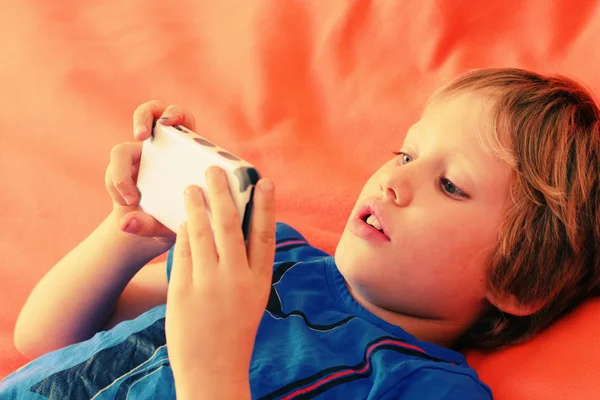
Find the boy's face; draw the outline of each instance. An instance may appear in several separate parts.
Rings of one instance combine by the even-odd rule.
[[[508,192],[510,169],[509,165],[495,156],[485,152],[478,140],[478,131],[485,128],[490,120],[489,105],[483,108],[487,99],[480,94],[462,93],[450,99],[441,99],[428,106],[422,117],[410,130],[400,150],[404,153],[384,164],[365,184],[342,235],[335,253],[336,264],[343,275],[354,297],[369,309],[393,311],[397,314],[464,326],[471,324],[486,306],[486,273],[491,247],[498,232],[501,213]],[[379,213],[388,238],[361,220],[364,213],[371,212],[369,204]]]

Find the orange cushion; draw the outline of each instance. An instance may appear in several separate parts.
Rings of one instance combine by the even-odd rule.
[[[89,233],[112,208],[102,180],[112,145],[132,139],[131,115],[136,105],[153,98],[179,104],[194,112],[200,133],[256,164],[264,176],[272,177],[277,187],[279,219],[295,226],[312,242],[332,252],[362,184],[399,146],[409,125],[416,120],[426,99],[434,89],[468,67],[519,66],[545,72],[561,72],[582,80],[597,93],[600,89],[597,42],[600,32],[599,2],[473,0],[404,2],[394,0],[370,1],[171,1],[114,0],[101,2],[87,0],[54,2],[33,0],[7,3],[2,10],[0,81],[0,173],[2,177],[0,252],[3,258],[0,264],[0,379],[27,361],[12,346],[12,332],[18,312],[32,288],[48,269]],[[491,354],[469,353],[470,360],[500,399],[594,399],[599,391],[599,350],[593,338],[600,325],[598,301],[586,304],[528,344]]]

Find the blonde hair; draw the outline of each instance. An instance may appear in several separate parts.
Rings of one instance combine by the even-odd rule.
[[[580,83],[563,76],[546,76],[521,69],[499,68],[468,71],[435,93],[433,99],[446,97],[466,91],[479,91],[489,96],[492,104],[492,123],[487,143],[488,149],[509,163],[513,169],[510,180],[510,187],[488,272],[488,287],[498,296],[513,295],[523,304],[544,304],[540,310],[528,316],[521,317],[504,314],[494,307],[457,343],[457,347],[467,346],[497,348],[527,340],[588,297],[598,294],[600,279],[600,181],[600,111],[594,98]]]

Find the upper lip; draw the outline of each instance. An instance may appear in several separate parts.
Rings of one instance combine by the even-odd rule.
[[[391,233],[389,230],[387,223],[387,219],[383,204],[381,201],[376,198],[367,198],[362,204],[358,210],[357,215],[358,218],[364,221],[366,216],[370,214],[374,215],[378,221],[385,236],[391,239]]]

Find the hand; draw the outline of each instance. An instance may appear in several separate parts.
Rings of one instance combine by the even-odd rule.
[[[174,260],[167,298],[165,327],[169,357],[178,393],[185,392],[192,385],[209,398],[211,389],[218,392],[218,398],[226,398],[225,391],[239,390],[243,392],[227,392],[234,398],[249,396],[248,374],[255,337],[269,297],[275,245],[274,191],[271,182],[263,178],[258,182],[254,197],[254,207],[247,251],[245,245],[239,217],[229,191],[228,183],[223,170],[218,167],[210,167],[206,173],[208,193],[215,232],[213,236],[207,214],[205,199],[200,188],[194,185],[186,188],[185,203],[188,219],[179,229],[175,246]]]
[[[165,107],[160,101],[150,101],[138,107],[134,113],[134,135],[137,141],[118,144],[111,149],[110,162],[105,173],[105,185],[113,201],[113,214],[121,230],[134,235],[151,238],[153,240],[164,244],[164,252],[175,243],[176,234],[147,213],[143,212],[139,206],[139,193],[137,187],[137,181],[142,151],[142,142],[150,137],[153,120],[160,117],[159,123],[166,125],[182,125],[195,131],[195,123],[193,115],[183,111],[176,106]]]

